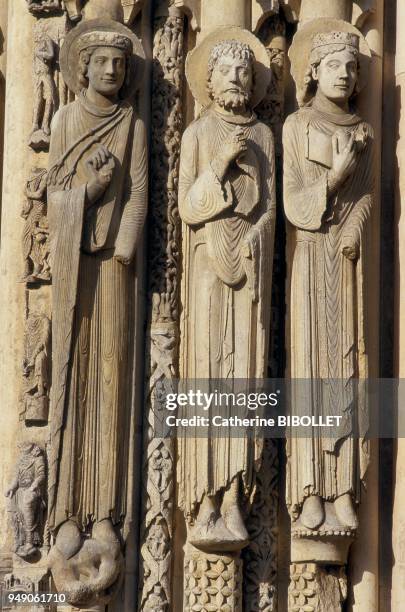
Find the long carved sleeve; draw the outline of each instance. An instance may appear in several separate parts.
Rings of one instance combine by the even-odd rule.
[[[328,176],[326,171],[315,181],[309,185],[305,185],[305,179],[302,161],[299,157],[303,150],[303,144],[300,140],[299,127],[296,117],[292,116],[284,125],[283,134],[284,164],[284,208],[287,219],[296,227],[304,230],[313,231],[319,230],[322,224],[323,215],[326,211],[328,202]]]
[[[134,255],[141,236],[147,212],[148,187],[147,151],[146,134],[144,125],[141,120],[137,119],[135,124],[134,135],[134,141],[131,162],[129,191],[123,212],[119,231],[116,242],[115,255],[128,260],[132,259]]]
[[[210,166],[197,177],[198,171],[198,141],[193,123],[184,133],[182,141],[182,151],[180,163],[179,202],[179,210],[180,216],[184,222],[190,225],[197,225],[213,219],[225,210],[231,207],[233,203],[233,199],[230,185],[228,181],[221,182],[215,173],[214,169]]]

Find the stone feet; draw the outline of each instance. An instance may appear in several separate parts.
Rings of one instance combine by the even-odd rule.
[[[229,490],[225,492],[221,508],[219,511],[215,497],[204,496],[195,524],[190,531],[188,540],[190,544],[206,552],[228,552],[240,550],[248,544],[249,538],[238,503],[238,484],[236,479],[232,484]]]
[[[323,501],[320,496],[313,495],[305,499],[303,506],[302,512],[300,518],[303,525],[307,528],[312,530],[316,529],[324,522],[325,518],[325,513]]]
[[[355,530],[358,528],[358,521],[355,509],[350,494],[346,494],[337,498],[334,503],[334,507],[338,518],[341,523],[345,526],[349,527],[350,529]]]

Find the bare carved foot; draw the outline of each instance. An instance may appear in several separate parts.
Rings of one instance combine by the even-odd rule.
[[[219,513],[212,498],[205,496],[201,506],[194,526],[190,531],[188,540],[195,547],[208,552],[228,551],[237,550],[242,547],[240,542],[236,536],[228,529],[222,517]]]
[[[358,526],[358,520],[351,496],[351,495],[347,493],[339,497],[335,500],[334,505],[337,516],[341,523],[351,529],[356,530]]]
[[[323,501],[320,496],[316,495],[310,495],[304,502],[303,508],[300,517],[302,524],[307,528],[313,530],[317,529],[325,520],[325,513]]]

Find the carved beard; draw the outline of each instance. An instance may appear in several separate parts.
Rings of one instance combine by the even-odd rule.
[[[241,111],[245,109],[248,105],[249,99],[250,97],[248,93],[244,92],[239,93],[229,92],[224,92],[212,97],[218,105],[226,110]]]

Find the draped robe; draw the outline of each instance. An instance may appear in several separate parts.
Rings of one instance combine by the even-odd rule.
[[[333,437],[326,437],[322,427],[311,437],[298,437],[292,429],[288,445],[287,501],[293,516],[297,518],[305,498],[314,493],[331,502],[347,492],[358,502],[360,486],[367,466],[368,452],[366,441],[357,437],[358,426],[367,422],[367,404],[364,392],[364,382],[368,376],[366,333],[367,286],[364,267],[367,248],[366,231],[371,210],[373,189],[372,128],[354,114],[334,115],[325,112],[314,100],[312,107],[300,109],[286,120],[283,135],[284,157],[284,206],[289,225],[290,270],[288,275],[289,375],[292,380],[292,411],[305,414],[342,416],[342,420]],[[331,141],[333,133],[340,128],[348,134],[355,133],[358,140],[364,139],[362,149],[358,152],[355,171],[335,193],[329,195],[328,166],[308,158],[315,152],[310,142],[312,130]],[[358,246],[359,258],[353,262],[343,255],[342,250],[348,236]]]
[[[125,516],[127,485],[126,481],[130,429],[131,389],[129,384],[133,355],[132,336],[136,306],[134,265],[123,265],[115,256],[132,259],[141,235],[147,208],[147,162],[144,126],[129,103],[121,102],[106,109],[97,107],[88,101],[84,91],[76,101],[62,108],[55,116],[52,129],[48,195],[53,271],[53,312],[52,331],[53,343],[51,439],[49,479],[49,522],[51,528],[56,528],[68,518],[74,518],[84,530],[95,521],[110,518],[117,524]],[[102,142],[114,157],[115,165],[111,182],[103,196],[92,206],[88,206],[86,184],[90,177],[85,162]]]
[[[274,145],[271,130],[253,115],[245,119],[227,117],[210,108],[203,116],[191,124],[183,135],[180,168],[179,193],[179,211],[184,224],[184,240],[183,313],[181,329],[181,378],[189,380],[228,379],[232,389],[232,379],[260,379],[266,376],[270,313],[271,286],[275,213]],[[218,434],[212,428],[209,437],[194,437],[190,426],[179,440],[178,482],[179,488],[179,506],[190,516],[205,494],[213,495],[227,487],[239,473],[243,476],[246,492],[252,487],[255,469],[260,461],[261,442],[234,436],[222,428]],[[231,164],[222,182],[217,177],[214,162],[222,143],[235,129],[241,124],[247,138],[248,152],[236,163]],[[242,252],[247,239],[251,242],[252,259],[247,261]]]

